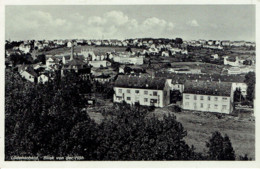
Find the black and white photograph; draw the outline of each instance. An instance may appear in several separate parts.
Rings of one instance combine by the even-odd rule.
[[[4,108],[4,162],[25,161],[63,162],[69,161],[203,161],[256,161],[256,110],[256,5],[247,0],[248,4],[79,4],[4,5],[4,11],[4,61],[4,94],[3,98]]]

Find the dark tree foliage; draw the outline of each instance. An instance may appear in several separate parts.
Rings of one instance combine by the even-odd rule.
[[[208,156],[209,160],[235,160],[235,153],[232,146],[231,142],[228,136],[226,134],[224,138],[221,134],[222,133],[217,132],[213,132],[215,133],[212,133],[212,137],[210,138],[209,142],[206,142],[206,146],[207,146],[209,150],[208,151]]]
[[[6,119],[5,117],[6,133],[6,145],[5,149],[7,159],[14,155],[26,156],[31,155],[35,156],[52,155],[60,156],[69,154],[68,139],[72,128],[79,123],[86,122],[87,124],[90,120],[86,112],[81,111],[85,101],[83,96],[78,94],[85,88],[85,92],[88,93],[87,85],[72,76],[69,76],[63,79],[58,83],[58,81],[51,82],[45,85],[33,85],[20,79],[19,80],[19,75],[12,72],[9,72],[6,76],[6,94],[5,98],[6,104],[5,109]]]
[[[253,101],[255,97],[255,89],[256,77],[254,72],[250,72],[248,73],[247,73],[245,77],[245,81],[244,81],[247,85],[248,86],[247,91],[247,98],[249,101]]]
[[[11,54],[10,56],[10,60],[12,61],[14,65],[21,64],[29,64],[33,63],[33,59],[30,54],[20,54],[22,55],[16,54]]]
[[[170,91],[170,102],[172,103],[176,103],[177,101],[181,101],[182,99],[182,95],[179,90],[174,90]]]
[[[124,104],[117,107],[111,113],[115,115],[110,119],[105,120],[99,127],[98,134],[97,142],[99,145],[97,151],[96,149],[97,160],[186,160],[193,159],[195,156],[191,148],[185,143],[184,138],[187,134],[180,122],[177,122],[175,116],[164,116],[162,120],[159,120],[154,116],[147,118],[148,109],[138,106],[134,107]]]
[[[176,38],[175,40],[175,44],[182,44],[183,42],[182,38]]]
[[[151,108],[138,105],[134,106],[123,104],[116,104],[110,109],[104,109],[102,113],[105,118],[100,124],[94,122],[89,116],[86,108],[87,98],[93,87],[90,81],[85,81],[75,74],[67,74],[67,76],[58,78],[45,84],[40,84],[36,85],[21,79],[18,73],[6,70],[5,101],[5,146],[6,160],[10,160],[10,157],[14,155],[19,156],[83,156],[85,160],[202,160],[209,159],[232,160],[234,156],[234,152],[229,139],[227,136],[223,137],[219,133],[212,135],[214,136],[207,145],[209,148],[209,158],[202,154],[196,152],[193,146],[189,147],[185,140],[187,133],[180,122],[177,121],[175,116],[171,115],[165,116],[159,119],[150,113]]]
[[[244,156],[239,156],[239,160],[244,161],[251,161],[252,159],[251,157],[250,159],[246,153]]]
[[[240,88],[236,88],[236,90],[234,92],[234,102],[240,102],[244,101],[244,96],[243,96]]]

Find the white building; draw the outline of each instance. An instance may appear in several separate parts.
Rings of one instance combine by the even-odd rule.
[[[49,77],[47,75],[43,74],[39,76],[38,77],[38,83],[43,83],[44,84],[48,82],[49,81]]]
[[[94,67],[97,68],[104,67],[104,68],[112,65],[111,64],[111,63],[105,60],[101,60],[99,61],[89,61],[89,64]]]
[[[19,67],[18,71],[22,78],[24,78],[29,81],[32,82],[37,82],[37,74],[34,70],[33,67],[24,65],[20,66],[22,67]]]
[[[225,83],[199,81],[186,81],[184,85],[185,86],[183,94],[183,109],[188,110],[202,111],[209,112],[213,112],[229,114],[232,113],[233,109],[233,96],[232,87],[231,83]]]
[[[160,78],[154,78],[146,76],[145,77],[133,76],[123,75],[119,75],[115,83],[114,89],[115,93],[113,99],[113,101],[119,103],[124,101],[129,104],[134,105],[135,103],[139,103],[141,105],[148,106],[163,107],[169,104],[170,102],[170,89],[166,82],[166,79]]]

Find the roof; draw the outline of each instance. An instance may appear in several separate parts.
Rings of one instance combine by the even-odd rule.
[[[153,89],[162,90],[164,89],[166,80],[165,78],[160,78],[156,77],[152,78],[152,77],[146,75],[140,76],[121,75],[119,75],[115,82],[115,87],[135,88]]]
[[[207,81],[220,82],[218,81],[225,82],[243,83],[244,83],[245,79],[245,75],[229,75],[211,74],[185,74],[171,73],[163,72],[159,72],[154,76],[159,77],[163,77],[174,80],[173,81],[173,83],[178,83],[182,84],[187,80],[192,80]]]
[[[18,68],[19,73],[21,71],[25,71],[32,75],[33,76],[37,77],[38,75],[37,74],[34,70],[32,66],[22,65]]]
[[[112,77],[109,75],[102,74],[100,75],[95,77],[95,78],[99,78],[106,79]]]
[[[205,95],[223,96],[229,96],[231,95],[231,91],[232,83],[225,82],[218,83],[220,82],[216,82],[198,81],[186,81],[184,85],[184,92],[182,93],[187,93]]]

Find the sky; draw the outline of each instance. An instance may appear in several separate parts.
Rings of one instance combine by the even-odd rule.
[[[6,6],[5,11],[5,39],[18,40],[23,40],[34,39],[38,40],[49,39],[115,39],[138,38],[174,38],[179,37],[185,40],[196,40],[200,39],[211,40],[238,40],[255,41],[255,5],[111,5],[84,5],[44,6],[20,5],[18,6]]]

